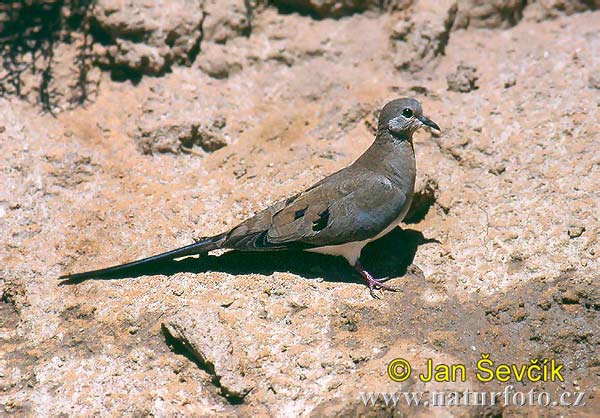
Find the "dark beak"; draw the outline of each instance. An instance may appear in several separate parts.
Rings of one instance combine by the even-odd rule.
[[[419,121],[423,123],[423,125],[425,125],[436,130],[441,132],[441,130],[437,124],[431,120],[424,116],[420,116],[419,118],[418,116]]]

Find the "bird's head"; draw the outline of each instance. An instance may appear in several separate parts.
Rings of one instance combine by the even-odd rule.
[[[410,98],[402,98],[390,101],[382,109],[379,117],[378,132],[382,133],[388,132],[395,138],[401,140],[410,140],[414,132],[423,126],[427,126],[440,131],[439,126],[431,120],[423,115],[421,104],[417,100]]]

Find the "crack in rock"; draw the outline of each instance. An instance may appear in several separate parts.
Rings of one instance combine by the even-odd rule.
[[[247,378],[239,361],[233,354],[233,345],[230,338],[219,319],[216,311],[211,309],[201,309],[201,311],[194,310],[194,317],[182,311],[163,322],[162,327],[164,332],[182,344],[192,357],[214,377],[213,382],[220,389],[222,394],[232,402],[241,401],[255,386],[254,382]]]

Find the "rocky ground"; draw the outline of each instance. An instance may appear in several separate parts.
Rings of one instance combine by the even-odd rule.
[[[282,0],[269,2],[198,0],[58,1],[33,1],[33,10],[0,4],[0,31],[12,44],[2,54],[0,113],[0,229],[2,269],[0,280],[0,415],[209,415],[414,415],[503,416],[540,415],[594,416],[598,410],[600,320],[598,219],[600,172],[600,14],[594,1],[387,1]],[[94,280],[60,286],[56,279],[61,274],[99,268],[161,252],[225,230],[273,202],[294,193],[353,161],[371,143],[377,111],[387,100],[404,96],[419,98],[427,115],[442,127],[441,136],[419,131],[415,138],[419,195],[405,224],[363,250],[364,266],[403,290],[374,299],[345,261],[313,254],[258,254],[220,253],[161,264],[117,280]],[[585,407],[424,407],[364,405],[359,392],[503,389],[509,383],[519,390],[585,391]],[[484,352],[496,363],[529,364],[530,359],[549,358],[564,364],[565,382],[479,383],[472,372]],[[425,361],[466,364],[470,374],[465,382],[423,383],[414,375],[401,384],[386,377],[386,365],[397,356],[409,360],[416,371],[424,371]],[[25,26],[35,41],[24,41]]]

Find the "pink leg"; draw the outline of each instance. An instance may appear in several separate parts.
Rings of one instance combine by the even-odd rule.
[[[397,289],[378,280],[377,280],[370,275],[370,273],[365,270],[358,259],[353,267],[360,273],[363,278],[367,283],[370,290],[371,297],[378,299],[379,297],[375,295],[374,290],[379,288],[390,291],[399,291]]]

